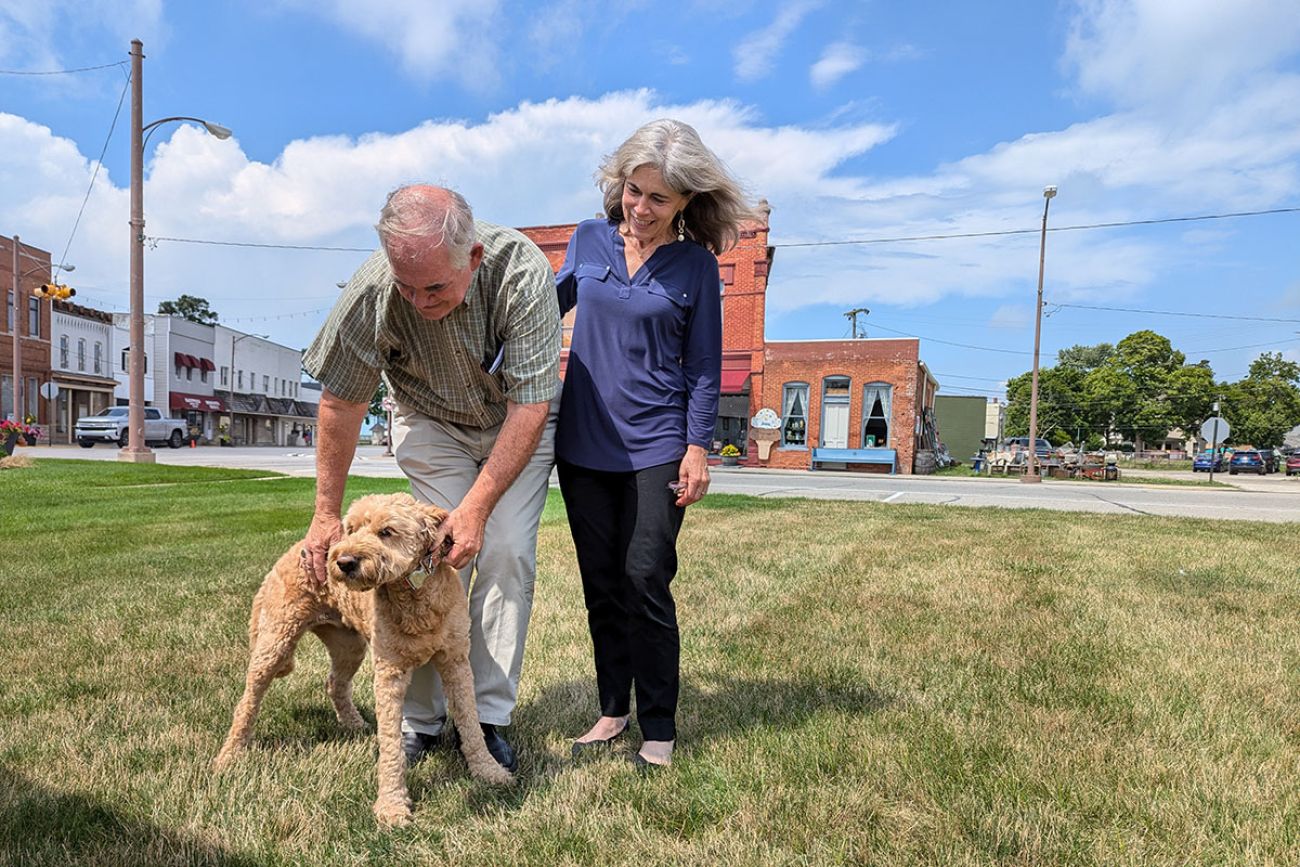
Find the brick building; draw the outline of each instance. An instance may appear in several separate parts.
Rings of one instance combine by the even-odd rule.
[[[51,305],[33,295],[32,290],[51,280],[51,258],[49,252],[20,242],[15,257],[14,238],[0,238],[0,286],[4,286],[4,308],[0,315],[0,418],[34,416],[42,429],[48,425],[46,402],[39,396],[39,386],[51,378]],[[15,414],[14,399],[13,342],[16,338],[19,342],[20,361],[19,408]],[[13,314],[14,298],[14,264],[16,259],[18,273],[17,322]]]
[[[915,338],[840,340],[772,341],[765,340],[765,299],[775,249],[768,245],[767,203],[762,202],[763,221],[745,225],[737,246],[718,257],[723,297],[723,348],[720,407],[714,436],[717,448],[730,443],[742,450],[744,465],[811,469],[812,447],[864,448],[866,444],[896,450],[898,472],[911,473],[923,409],[932,408],[938,385],[919,358],[919,341]],[[521,228],[543,250],[554,270],[560,269],[574,224]],[[763,461],[749,430],[751,417],[766,407],[782,418],[781,436]],[[565,317],[561,370],[565,365],[576,308]],[[870,468],[889,471],[884,465]]]

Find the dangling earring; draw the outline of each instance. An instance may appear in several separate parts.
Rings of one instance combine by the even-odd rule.
[[[679,242],[685,240],[685,225],[684,212],[679,212],[677,224],[677,239]]]

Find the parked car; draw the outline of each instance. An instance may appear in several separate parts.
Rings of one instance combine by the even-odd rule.
[[[1265,459],[1258,450],[1250,449],[1234,451],[1229,464],[1229,472],[1231,476],[1242,472],[1254,472],[1260,475],[1265,475],[1267,471]]]
[[[1296,475],[1300,475],[1300,451],[1290,455],[1286,458],[1285,469],[1286,476]]]
[[[1036,453],[1038,457],[1048,457],[1055,454],[1055,450],[1047,439],[1043,438],[1036,438]],[[1017,448],[1021,450],[1027,451],[1029,447],[1029,437],[1014,437],[1005,440],[1005,447],[1009,450]]]
[[[1258,449],[1259,452],[1265,464],[1267,473],[1274,473],[1278,471],[1279,467],[1279,459],[1277,453],[1274,449]]]
[[[126,447],[129,436],[128,407],[111,407],[98,415],[79,419],[75,426],[75,438],[82,448],[92,448],[97,442],[114,443],[121,447]],[[145,442],[164,442],[173,449],[181,448],[186,439],[187,424],[183,418],[164,418],[157,408],[144,407]]]
[[[1193,472],[1220,472],[1224,470],[1226,466],[1226,462],[1224,453],[1212,454],[1208,450],[1200,453],[1194,458],[1192,468]]]

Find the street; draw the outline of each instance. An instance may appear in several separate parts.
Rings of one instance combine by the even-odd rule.
[[[975,507],[1034,508],[1119,514],[1141,514],[1235,520],[1288,522],[1300,520],[1300,478],[1288,478],[1280,473],[1263,477],[1216,475],[1216,480],[1233,485],[1232,489],[1184,486],[1052,481],[1030,486],[1013,479],[880,475],[713,467],[711,491],[771,498],[787,497],[872,501],[890,504],[932,504]],[[314,452],[301,448],[205,448],[156,449],[157,462],[165,465],[232,467],[263,470],[297,476],[314,476]],[[360,446],[351,469],[352,475],[401,478],[394,458],[383,456],[382,446]],[[17,452],[35,458],[117,460],[117,449],[108,447],[40,446]],[[1177,477],[1203,481],[1207,476],[1184,472]],[[1144,471],[1130,471],[1140,479]]]

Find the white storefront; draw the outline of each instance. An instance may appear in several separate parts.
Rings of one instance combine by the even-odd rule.
[[[51,327],[51,380],[59,389],[54,401],[43,399],[54,408],[49,434],[53,443],[70,443],[77,419],[95,415],[114,404],[113,340],[114,331],[112,314],[56,299],[52,304]]]

